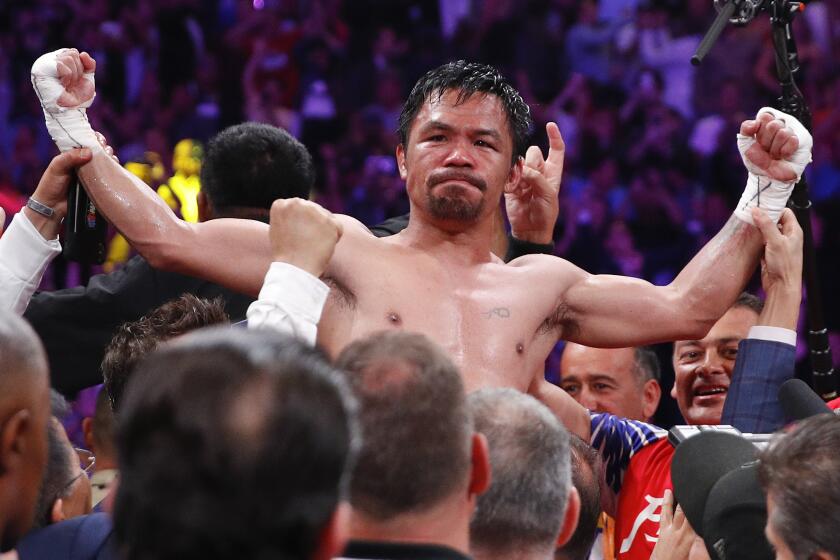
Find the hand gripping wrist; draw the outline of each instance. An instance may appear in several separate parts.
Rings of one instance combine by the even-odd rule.
[[[757,114],[768,113],[784,122],[786,128],[790,130],[797,136],[799,143],[797,150],[786,160],[792,167],[797,175],[796,179],[788,182],[780,181],[766,175],[766,171],[755,166],[746,156],[747,150],[756,142],[755,138],[738,134],[737,139],[738,147],[743,161],[749,173],[745,190],[734,212],[739,219],[753,225],[751,209],[757,207],[763,209],[774,222],[778,222],[780,216],[795,185],[798,181],[811,158],[812,137],[805,127],[795,118],[785,113],[765,106]]]
[[[58,100],[65,91],[58,77],[57,58],[68,49],[60,49],[43,55],[36,60],[31,69],[31,79],[33,87],[43,109],[47,128],[52,138],[61,152],[65,152],[75,148],[87,147],[93,150],[101,150],[101,147],[87,119],[86,110],[93,102],[93,97],[77,106],[73,107],[63,107],[58,104]],[[82,78],[94,83],[94,72],[86,72]]]

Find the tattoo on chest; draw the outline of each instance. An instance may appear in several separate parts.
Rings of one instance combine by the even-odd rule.
[[[491,319],[495,317],[503,319],[509,318],[511,314],[509,308],[503,307],[498,307],[492,309],[488,311],[482,312],[482,316],[486,319]]]

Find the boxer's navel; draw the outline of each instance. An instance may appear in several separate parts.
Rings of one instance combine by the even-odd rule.
[[[402,320],[398,313],[392,312],[388,312],[386,315],[386,319],[391,326],[398,327],[402,326]]]
[[[516,350],[517,354],[522,355],[524,352],[525,348],[523,343],[519,342],[516,346]]]

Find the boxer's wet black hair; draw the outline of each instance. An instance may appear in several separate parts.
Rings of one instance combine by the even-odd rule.
[[[477,93],[496,96],[502,104],[507,116],[513,142],[512,163],[525,154],[529,132],[532,124],[529,107],[515,88],[492,66],[460,60],[445,64],[428,72],[415,84],[402,109],[400,116],[398,133],[402,144],[406,148],[410,129],[421,107],[427,100],[440,98],[445,92],[452,90],[459,92],[456,104],[461,104]]]

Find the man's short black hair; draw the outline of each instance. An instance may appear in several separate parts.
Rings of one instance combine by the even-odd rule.
[[[354,342],[345,348],[337,359],[337,367],[344,373],[359,404],[359,416],[363,437],[363,444],[351,480],[351,503],[356,510],[375,520],[387,520],[403,514],[427,511],[460,490],[465,492],[470,470],[472,426],[461,376],[456,366],[437,345],[421,334],[398,331],[377,333]]]
[[[506,113],[513,143],[512,163],[525,154],[529,132],[532,124],[529,107],[517,90],[492,66],[458,60],[438,67],[428,72],[417,81],[403,106],[400,116],[398,133],[402,144],[407,148],[409,133],[415,119],[423,104],[430,99],[437,100],[448,91],[458,91],[457,104],[463,103],[475,94],[494,95],[499,99]]]
[[[311,559],[324,529],[345,493],[346,475],[355,451],[354,403],[340,377],[321,352],[296,339],[272,332],[216,327],[189,334],[162,347],[142,361],[128,385],[118,421],[117,441],[120,475],[114,514],[115,534],[128,559],[153,558],[253,559],[262,558]]]
[[[118,328],[107,348],[101,365],[104,381],[104,389],[108,394],[114,413],[118,411],[124,389],[139,360],[154,349],[162,342],[190,331],[211,325],[229,323],[229,318],[224,311],[224,304],[221,298],[210,300],[201,298],[185,293],[180,297],[163,304],[138,320],[125,323]]]
[[[283,129],[261,123],[248,122],[225,128],[208,142],[200,173],[201,188],[210,200],[217,215],[226,215],[228,211],[246,207],[251,208],[270,209],[272,202],[280,198],[309,198],[316,176],[312,158],[305,146]]]

